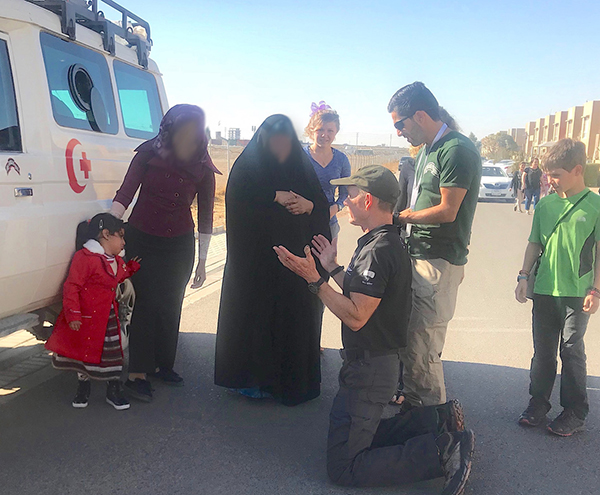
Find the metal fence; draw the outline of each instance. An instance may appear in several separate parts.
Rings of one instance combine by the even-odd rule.
[[[371,165],[383,165],[395,170],[401,157],[408,155],[408,150],[404,148],[395,148],[379,146],[377,147],[368,147],[364,146],[358,147],[346,145],[334,146],[348,156],[353,171]],[[218,184],[225,182],[233,164],[244,148],[240,146],[214,145],[212,143],[209,148],[209,152],[217,168],[224,174],[217,179]]]

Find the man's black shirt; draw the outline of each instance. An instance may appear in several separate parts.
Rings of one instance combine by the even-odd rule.
[[[537,169],[531,168],[533,167],[529,167],[525,169],[526,176],[525,181],[525,185],[526,189],[535,190],[539,190],[541,187],[542,170],[538,167]]]
[[[373,230],[361,237],[344,279],[343,292],[347,298],[353,292],[381,299],[380,304],[363,328],[356,332],[342,323],[342,338],[345,349],[376,350],[395,349],[406,346],[407,332],[412,303],[411,285],[412,279],[411,259],[395,225],[384,225]]]

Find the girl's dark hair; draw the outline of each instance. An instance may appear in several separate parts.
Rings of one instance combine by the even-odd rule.
[[[110,234],[114,234],[120,231],[124,228],[125,223],[121,220],[109,213],[101,213],[94,216],[91,220],[82,222],[77,226],[76,239],[76,250],[80,250],[87,241],[91,239],[97,240],[104,229],[108,230]]]

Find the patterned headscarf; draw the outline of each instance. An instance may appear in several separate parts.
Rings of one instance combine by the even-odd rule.
[[[161,122],[158,135],[154,138],[144,143],[137,148],[136,151],[152,151],[166,162],[185,168],[195,175],[193,169],[198,169],[197,165],[205,166],[220,175],[220,173],[213,163],[208,153],[208,139],[205,127],[205,115],[203,110],[199,107],[195,105],[185,104],[178,104],[169,109],[163,118]],[[174,155],[172,148],[172,140],[174,135],[181,127],[190,122],[196,122],[198,130],[197,141],[198,148],[196,156],[187,163],[179,162]]]

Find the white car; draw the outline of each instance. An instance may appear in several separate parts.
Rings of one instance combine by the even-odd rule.
[[[151,45],[150,27],[144,20],[111,1],[111,5],[122,13],[124,26],[106,20],[95,2],[56,0],[0,0],[0,334],[13,330],[33,327],[51,319],[56,303],[60,304],[60,293],[75,246],[75,232],[78,223],[108,209],[137,146],[157,134],[162,117],[168,106],[165,91],[158,67],[148,56]]]
[[[479,200],[488,200],[513,201],[513,196],[510,190],[511,179],[502,167],[488,163],[484,163],[482,167],[482,175],[479,194]]]

